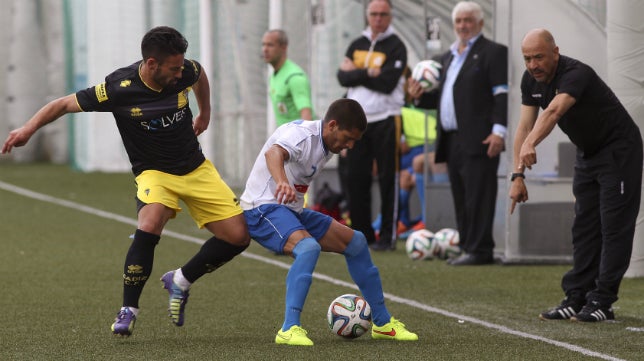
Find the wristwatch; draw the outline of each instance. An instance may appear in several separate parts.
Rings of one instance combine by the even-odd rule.
[[[524,173],[511,173],[510,180],[512,182],[517,178],[521,178],[525,179],[525,177]]]

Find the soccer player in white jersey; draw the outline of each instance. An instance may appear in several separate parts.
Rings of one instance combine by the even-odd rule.
[[[284,323],[274,339],[277,344],[312,346],[313,342],[301,326],[300,317],[312,280],[312,275],[321,251],[339,253],[345,256],[350,275],[371,307],[373,324],[371,338],[404,341],[418,341],[418,336],[406,329],[404,324],[391,316],[385,305],[381,281],[377,267],[373,264],[365,236],[361,233],[341,224],[327,215],[303,207],[304,196],[310,184],[331,157],[344,149],[350,149],[362,136],[367,126],[366,116],[360,104],[351,99],[339,99],[331,104],[323,120],[309,121],[297,120],[279,127],[269,138],[260,152],[250,173],[241,201],[251,237],[272,252],[293,256],[294,261],[286,277],[286,302]]]

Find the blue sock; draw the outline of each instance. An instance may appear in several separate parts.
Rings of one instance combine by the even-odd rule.
[[[419,197],[420,204],[421,206],[422,218],[421,218],[423,222],[427,222],[426,218],[425,209],[425,194],[424,175],[421,173],[415,173],[416,187],[417,192]]]
[[[400,189],[399,196],[400,196],[399,205],[400,205],[399,212],[399,220],[408,228],[411,224],[409,209],[409,204],[410,192],[404,189]]]
[[[372,222],[372,227],[376,232],[380,230],[382,221],[382,217],[381,214],[378,214],[377,218]]]
[[[345,257],[349,272],[352,278],[360,290],[363,296],[370,306],[372,313],[372,320],[375,325],[381,326],[389,322],[391,317],[384,303],[384,298],[381,281],[377,267],[373,264],[365,236],[360,231],[355,231],[353,237],[344,252]]]
[[[294,261],[290,268],[286,278],[286,298],[285,317],[282,329],[284,332],[294,325],[300,325],[300,315],[310,287],[312,282],[312,274],[317,262],[321,249],[321,245],[313,238],[309,237],[303,239],[294,247],[293,251]]]

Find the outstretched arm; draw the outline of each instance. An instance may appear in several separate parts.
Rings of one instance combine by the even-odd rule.
[[[531,169],[532,165],[537,164],[536,146],[544,139],[548,136],[559,120],[575,103],[576,99],[565,93],[560,93],[554,97],[545,110],[537,117],[539,108],[521,105],[521,115],[514,142],[513,172],[522,173],[526,168]],[[510,212],[512,213],[517,202],[524,202],[528,200],[528,193],[523,178],[518,178],[511,183],[509,196],[512,200]]]
[[[529,132],[520,146],[520,150],[518,156],[519,166],[531,169],[531,166],[537,163],[536,146],[544,139],[548,136],[559,120],[575,103],[576,99],[565,93],[560,93],[554,97],[547,107],[539,116],[534,123],[532,128]]]
[[[76,94],[71,94],[66,96],[56,99],[47,104],[43,107],[30,119],[21,127],[10,132],[2,147],[1,154],[10,153],[13,147],[17,147],[24,146],[38,129],[68,113],[74,113],[82,111],[76,100]]]

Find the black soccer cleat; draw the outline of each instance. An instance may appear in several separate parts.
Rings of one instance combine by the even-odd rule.
[[[614,313],[612,307],[603,307],[600,303],[596,301],[592,301],[584,306],[581,311],[571,318],[571,321],[582,322],[597,322],[609,320],[614,320]]]
[[[583,306],[581,303],[570,300],[567,298],[565,298],[560,305],[547,311],[540,314],[539,318],[543,320],[565,320],[569,319],[575,315],[582,310]]]

